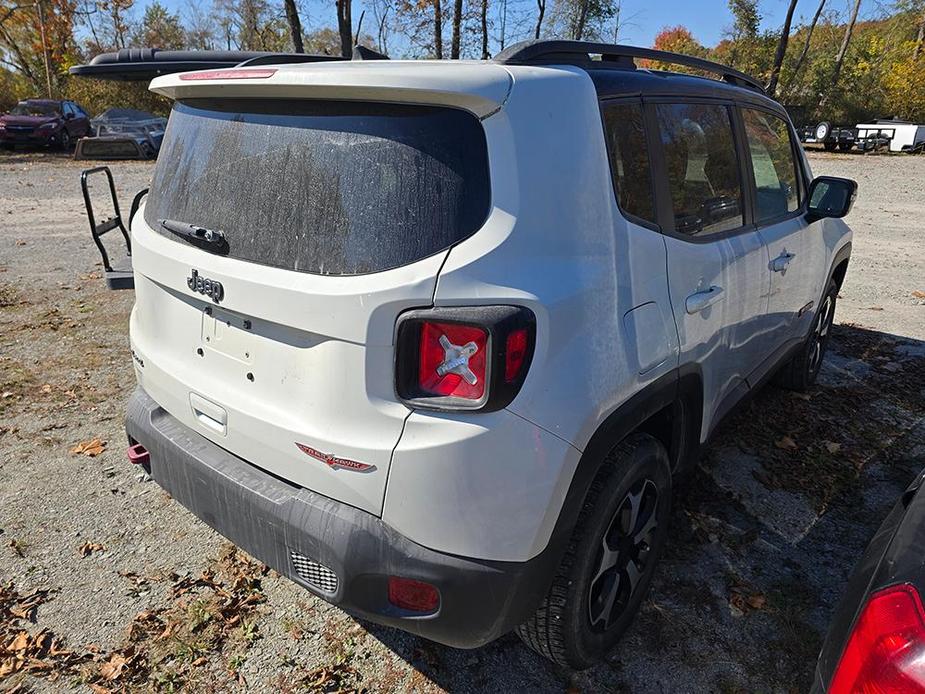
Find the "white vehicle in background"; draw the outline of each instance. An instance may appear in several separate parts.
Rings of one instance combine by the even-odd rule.
[[[891,119],[879,119],[872,123],[861,123],[856,126],[858,142],[877,142],[887,146],[891,152],[921,152],[925,147],[925,125],[920,125],[908,122]]]
[[[315,61],[278,55],[242,66],[160,76],[150,89],[175,101],[149,193],[130,222],[136,300],[129,325],[138,385],[125,417],[131,455],[179,502],[247,551],[317,595],[357,615],[457,647],[475,648],[513,629],[536,651],[562,665],[585,668],[603,656],[632,622],[666,541],[674,486],[726,413],[773,375],[790,388],[810,388],[822,362],[850,253],[852,234],[843,221],[856,195],[854,181],[813,177],[785,111],[750,77],[708,61],[646,49],[560,40],[513,45],[491,61]],[[638,58],[680,64],[714,74],[716,79],[637,68]]]

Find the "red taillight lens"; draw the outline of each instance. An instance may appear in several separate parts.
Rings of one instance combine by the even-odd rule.
[[[487,356],[488,332],[480,327],[459,324],[435,322],[422,322],[420,336],[418,386],[423,392],[434,395],[463,398],[469,400],[480,400],[485,392],[487,377]]]
[[[435,612],[439,605],[439,592],[433,585],[417,580],[392,576],[388,580],[388,598],[390,603],[400,608],[420,612]]]
[[[504,379],[506,383],[513,383],[519,376],[527,355],[528,347],[528,332],[526,328],[521,328],[514,330],[508,334],[506,342],[505,361],[505,372]]]
[[[902,584],[879,591],[870,597],[856,623],[837,667],[829,690],[831,694],[925,692],[925,613],[919,594],[912,585]]]
[[[216,70],[212,70],[180,74],[179,79],[183,81],[213,80],[236,79],[261,79],[270,77],[275,74],[276,69],[233,69]]]

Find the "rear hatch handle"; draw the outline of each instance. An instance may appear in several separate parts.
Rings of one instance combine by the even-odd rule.
[[[196,225],[169,219],[159,219],[159,224],[168,231],[208,250],[218,253],[228,253],[228,244],[223,231],[209,229]]]

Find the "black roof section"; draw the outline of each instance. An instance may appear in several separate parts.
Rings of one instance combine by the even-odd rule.
[[[86,64],[71,67],[69,71],[76,76],[125,81],[150,80],[160,75],[207,69],[224,69],[244,65],[252,66],[256,65],[332,61],[345,60],[338,56],[250,51],[178,51],[153,48],[131,48],[98,55]]]
[[[507,48],[493,58],[495,62],[511,65],[534,65],[567,64],[588,68],[604,67],[636,70],[636,59],[652,60],[686,67],[717,75],[721,80],[735,86],[749,88],[764,94],[764,89],[760,82],[742,72],[715,62],[687,55],[646,48],[603,43],[563,40],[533,40],[517,43]],[[601,55],[600,60],[592,60],[591,55]]]

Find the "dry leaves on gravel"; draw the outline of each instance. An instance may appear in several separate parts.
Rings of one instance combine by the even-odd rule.
[[[103,453],[106,449],[106,442],[98,437],[90,440],[84,441],[78,443],[70,449],[70,453],[79,455],[81,454],[90,457],[96,457]]]
[[[729,605],[734,614],[743,614],[764,609],[767,602],[767,598],[763,593],[755,591],[746,586],[735,586],[730,589]]]
[[[100,552],[105,551],[106,548],[103,544],[90,542],[86,542],[77,549],[81,557],[87,557],[96,552]]]

